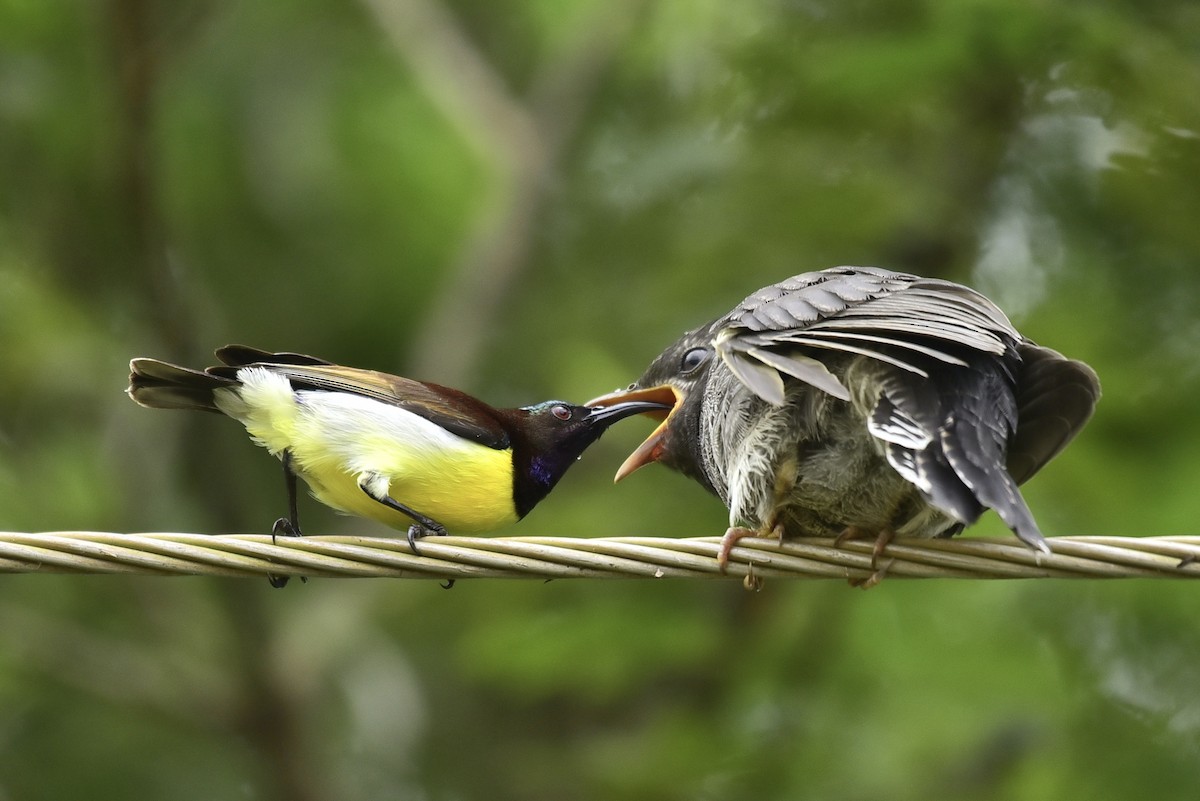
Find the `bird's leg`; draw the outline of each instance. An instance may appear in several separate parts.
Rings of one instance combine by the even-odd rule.
[[[417,540],[429,535],[447,536],[445,527],[428,517],[397,501],[379,486],[381,477],[377,475],[366,477],[359,482],[360,488],[371,498],[389,508],[402,513],[416,522],[407,530],[407,542],[414,555],[419,555]],[[443,587],[449,590],[455,583],[451,578]]]
[[[302,533],[298,521],[297,488],[297,477],[291,466],[292,458],[290,450],[284,450],[280,456],[283,469],[288,499],[288,517],[277,518],[272,527],[272,544],[275,544],[276,536],[300,537]],[[268,574],[267,578],[271,586],[277,589],[284,588],[287,584],[290,577],[272,574]],[[307,577],[301,577],[302,582],[307,582]]]
[[[895,531],[889,526],[884,526],[874,533],[875,542],[872,550],[871,567],[874,572],[865,579],[850,579],[849,583],[853,586],[863,589],[868,589],[878,584],[886,575],[891,565],[893,560],[889,560],[880,566],[879,561],[887,546],[895,538]],[[859,526],[849,525],[835,538],[834,547],[839,549],[847,540],[856,539],[864,539],[872,537],[872,532]]]
[[[726,572],[732,548],[741,540],[749,536],[768,537],[776,538],[782,546],[784,538],[784,525],[781,520],[782,512],[797,482],[799,473],[799,461],[793,457],[784,460],[776,466],[773,481],[773,500],[768,515],[757,530],[739,526],[731,526],[722,538],[718,555],[718,566],[721,574]],[[752,591],[761,591],[764,582],[762,578],[754,575],[751,563],[743,582],[745,589]]]
[[[415,525],[410,526],[407,537],[410,548],[417,554],[416,540],[429,535],[445,536],[447,532],[444,526],[394,499],[388,493],[388,479],[377,473],[362,474],[359,480],[359,486],[367,496],[389,508],[399,512],[415,521]]]

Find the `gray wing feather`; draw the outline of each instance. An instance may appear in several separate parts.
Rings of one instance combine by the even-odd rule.
[[[848,340],[865,343],[871,343],[892,348],[911,351],[959,366],[966,366],[967,362],[958,357],[932,347],[901,338],[886,336],[882,334],[844,331],[823,330],[819,332],[807,331],[798,331],[781,336],[780,338],[803,344],[809,342],[827,342],[831,340]]]
[[[914,416],[907,413],[888,397],[884,394],[879,400],[867,421],[868,432],[874,437],[890,444],[900,446],[905,449],[918,450],[929,446],[935,437],[927,425],[923,425]]]
[[[783,406],[785,399],[785,385],[779,370],[747,356],[742,353],[729,352],[723,348],[719,340],[715,348],[725,364],[740,382],[764,400],[776,406]]]
[[[885,368],[877,369],[878,399],[867,420],[868,432],[886,444],[884,454],[895,470],[917,487],[929,502],[965,524],[973,523],[985,508],[993,508],[1022,541],[1039,550],[1047,550],[1039,528],[1006,467],[1006,452],[1017,420],[1018,408],[1007,367],[1000,361],[986,357],[965,369],[943,368],[930,380],[919,380],[913,375]]]
[[[1018,375],[1016,400],[1018,411],[1018,421],[1015,436],[1010,444],[1007,463],[1009,472],[1018,484],[1023,483],[1063,449],[1078,433],[1091,417],[1101,391],[1097,375],[1088,365],[1065,357],[1053,350],[1025,341],[1018,348],[1022,358],[1022,366]]]
[[[985,509],[969,488],[963,483],[940,449],[925,448],[914,452],[914,461],[916,465],[919,479],[915,484],[933,505],[949,514],[957,520],[968,525],[976,521]]]
[[[886,443],[885,455],[889,463],[905,478],[914,484],[931,503],[965,524],[974,522],[984,510],[980,500],[959,474],[945,451],[942,436],[946,422],[941,395],[932,383],[898,371],[884,368],[877,371],[878,399],[868,418],[868,432]]]
[[[799,332],[779,337],[779,342],[789,342],[805,346],[827,350],[832,350],[866,356],[893,365],[927,378],[928,373],[922,368],[897,356],[872,348],[852,344],[836,339],[827,339],[819,335],[813,335],[806,332]]]
[[[771,403],[783,403],[783,375],[797,378],[841,398],[845,398],[821,371],[814,372],[807,360],[798,358],[798,347],[814,351],[831,351],[861,355],[928,377],[924,362],[931,358],[958,367],[967,364],[960,354],[967,350],[1002,355],[1021,339],[1001,310],[974,290],[952,283],[873,268],[843,267],[795,276],[750,295],[726,317],[714,342],[723,361],[754,392]],[[768,376],[768,370],[781,374],[778,381]]]
[[[782,353],[760,348],[750,348],[745,355],[758,360],[768,367],[801,380],[841,400],[849,400],[850,396],[849,390],[828,369],[823,363],[818,360],[805,355],[798,350]],[[782,381],[779,386],[780,392],[780,406],[783,402]]]
[[[1017,423],[1017,403],[1011,386],[999,363],[982,362],[969,371],[954,376],[943,391],[944,402],[949,410],[946,423],[939,432],[941,449],[957,475],[980,503],[993,509],[1023,542],[1036,549],[1048,552],[1043,536],[1006,465],[1008,444]]]

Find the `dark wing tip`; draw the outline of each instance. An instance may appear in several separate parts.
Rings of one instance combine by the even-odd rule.
[[[1066,358],[1056,351],[1027,342],[1018,347],[1023,361],[1017,377],[1016,396],[1018,419],[1017,428],[1009,447],[1008,468],[1017,484],[1026,481],[1065,448],[1091,418],[1101,393],[1099,378],[1093,369],[1083,362]]]
[[[242,367],[257,363],[300,365],[312,366],[319,365],[330,365],[331,362],[303,354],[288,352],[273,352],[238,344],[230,344],[215,350],[215,356],[222,364],[233,367]]]

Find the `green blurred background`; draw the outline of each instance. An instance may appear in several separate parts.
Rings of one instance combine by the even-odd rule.
[[[580,401],[629,382],[677,334],[726,310],[754,289],[795,273],[841,264],[873,264],[968,282],[992,296],[1029,336],[1094,365],[1106,387],[1096,418],[1076,443],[1028,485],[1026,494],[1047,534],[1200,534],[1200,6],[1192,0],[1086,3],[1023,0],[893,1],[261,0],[0,0],[0,529],[263,532],[285,507],[278,466],[226,419],[140,410],[123,395],[129,357],[147,355],[200,365],[228,341],[295,351],[450,384],[505,406],[558,397]],[[887,582],[865,594],[838,582],[771,582],[756,595],[731,582],[463,581],[450,593],[427,581],[316,580],[275,592],[263,581],[25,575],[0,577],[0,799],[896,799],[1195,798],[1200,787],[1200,594],[1182,582]],[[616,427],[513,534],[686,536],[722,533],[725,511],[695,485],[657,468],[612,487],[611,473],[650,426],[641,419]],[[307,533],[388,533],[301,500]],[[991,514],[972,533],[1005,533]]]

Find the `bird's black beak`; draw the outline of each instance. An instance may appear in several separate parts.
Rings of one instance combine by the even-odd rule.
[[[602,423],[607,426],[627,417],[642,413],[664,412],[670,409],[669,405],[660,402],[645,400],[630,400],[599,406],[594,406],[586,419],[589,423]]]
[[[638,410],[662,421],[654,431],[625,461],[617,471],[614,481],[621,480],[642,466],[658,460],[662,455],[666,433],[672,416],[683,400],[683,393],[674,386],[665,384],[649,388],[621,390],[588,401],[586,406],[599,407],[596,411],[605,411],[637,404],[647,407]]]

